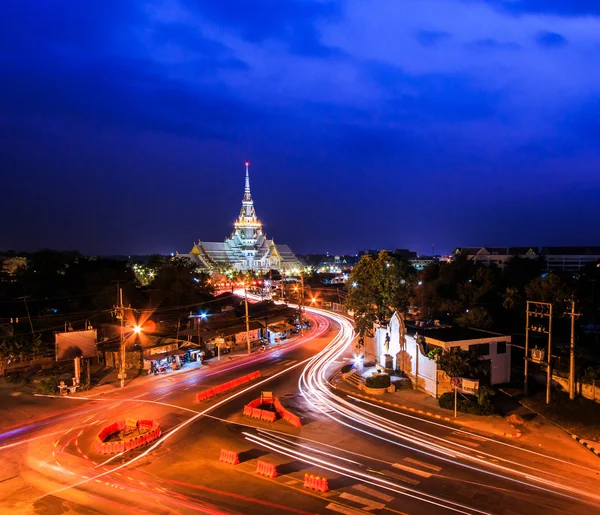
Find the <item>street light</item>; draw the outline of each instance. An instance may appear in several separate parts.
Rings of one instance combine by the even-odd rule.
[[[139,325],[135,325],[133,328],[133,332],[137,334],[141,333],[142,329]]]

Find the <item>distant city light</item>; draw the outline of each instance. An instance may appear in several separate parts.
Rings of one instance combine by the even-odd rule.
[[[353,287],[357,287],[358,285],[358,283],[357,282],[353,282],[352,285]]]
[[[419,281],[418,284],[420,286],[424,283],[421,281]]]

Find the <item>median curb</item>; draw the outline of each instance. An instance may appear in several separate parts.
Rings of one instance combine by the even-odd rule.
[[[581,438],[574,434],[571,434],[571,437],[576,441],[582,445],[593,453],[597,456],[600,456],[600,449],[597,449],[591,445],[588,441]]]
[[[333,386],[337,389],[353,396],[382,404],[432,418],[438,420],[451,423],[458,426],[469,427],[468,425],[449,417],[433,413],[432,412],[394,403],[347,390],[346,389]],[[488,431],[481,430],[498,436],[509,438],[518,438],[522,436],[522,433],[518,430],[514,433],[505,433],[507,432],[499,433],[492,433]],[[598,452],[600,456],[600,451],[598,451]]]

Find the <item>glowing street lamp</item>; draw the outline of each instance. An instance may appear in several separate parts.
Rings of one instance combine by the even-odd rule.
[[[137,334],[141,333],[142,329],[139,325],[135,325],[133,328],[133,332]]]

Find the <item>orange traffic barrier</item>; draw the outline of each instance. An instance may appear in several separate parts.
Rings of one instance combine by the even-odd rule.
[[[220,461],[227,464],[236,465],[240,463],[238,453],[231,451],[226,450],[221,448],[221,452],[219,460]]]
[[[311,475],[313,474],[305,474],[304,483],[304,487],[309,489],[321,492],[327,492],[329,488],[328,487],[328,482],[327,478]]]
[[[277,475],[276,465],[262,460],[258,460],[256,474],[271,478],[275,478]]]

